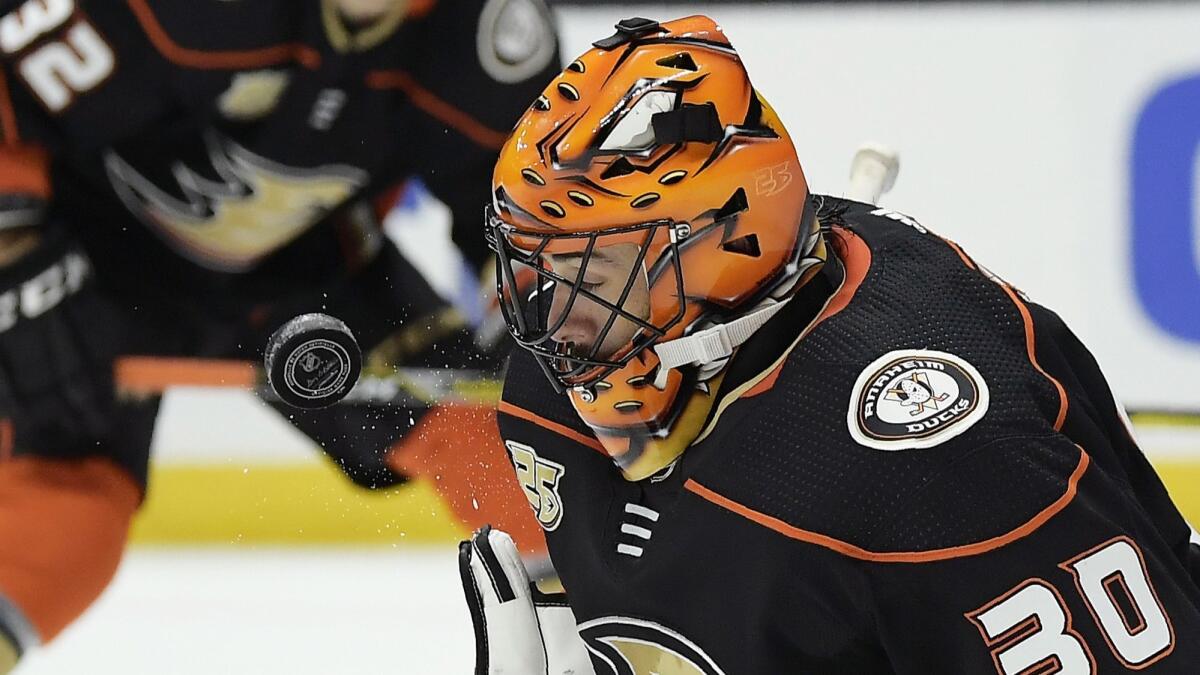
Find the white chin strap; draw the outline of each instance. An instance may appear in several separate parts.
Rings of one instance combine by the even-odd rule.
[[[654,350],[660,361],[659,375],[665,377],[665,373],[671,369],[690,364],[705,364],[727,358],[733,353],[734,349],[744,343],[771,318],[787,304],[791,297],[782,301],[771,303],[730,322],[717,325],[680,338],[655,345]]]

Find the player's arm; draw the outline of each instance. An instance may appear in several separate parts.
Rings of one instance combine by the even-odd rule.
[[[0,414],[0,604],[0,673],[8,672],[25,649],[51,640],[95,600],[116,571],[132,516],[143,495],[139,479],[107,457],[91,456],[108,449],[109,439],[100,440],[99,430],[105,427],[112,394],[110,323],[90,282],[88,262],[58,228],[27,226],[0,232]]]
[[[0,164],[11,168],[0,172],[0,492],[4,497],[0,507],[0,674],[9,672],[26,649],[50,640],[89,606],[111,579],[121,555],[131,518],[143,492],[136,479],[113,462],[101,457],[68,457],[83,437],[93,437],[112,391],[106,322],[98,321],[97,298],[89,280],[89,265],[62,230],[43,222],[44,206],[50,195],[43,164],[30,166],[29,157],[42,155],[10,135],[0,147]]]
[[[421,68],[412,74],[410,99],[424,113],[419,118],[423,128],[413,135],[417,145],[413,152],[423,179],[436,197],[449,206],[454,222],[453,237],[467,259],[481,269],[489,254],[479,225],[483,206],[488,203],[491,174],[499,148],[520,114],[529,106],[560,67],[555,26],[549,10],[541,0],[462,0],[442,3],[424,19],[422,31],[428,40]]]
[[[921,491],[887,528],[880,551],[860,554],[874,592],[879,638],[897,673],[980,673],[1008,675],[1042,672],[1087,675],[1098,672],[1130,672],[1158,664],[1156,672],[1187,672],[1200,658],[1200,590],[1163,537],[1132,498],[1127,484],[1081,450],[1066,453],[1061,436],[1043,439],[1017,439],[981,448]],[[1009,490],[990,490],[962,499],[1006,472],[988,460],[1015,450],[1014,442],[1028,445],[1024,456],[1067,458],[1075,462],[1063,481],[1043,479],[1056,459],[1032,473],[1012,470]],[[992,476],[979,475],[991,465]]]
[[[60,140],[86,131],[80,101],[108,81],[114,66],[110,44],[74,1],[0,3],[0,494],[5,495],[0,508],[0,673],[9,672],[25,649],[50,640],[88,607],[110,581],[120,559],[132,515],[143,494],[137,478],[107,458],[72,456],[84,436],[92,439],[112,391],[107,322],[97,320],[99,300],[89,282],[89,264],[59,223],[47,220],[53,195],[49,159]]]
[[[1070,401],[1090,401],[1089,423],[1098,426],[1113,450],[1112,457],[1119,465],[1133,495],[1184,566],[1190,569],[1200,586],[1200,538],[1184,519],[1165,486],[1137,442],[1133,428],[1122,406],[1118,403],[1095,358],[1056,313],[1035,303],[1028,303],[1028,308],[1036,327],[1037,350],[1041,364],[1067,388]]]

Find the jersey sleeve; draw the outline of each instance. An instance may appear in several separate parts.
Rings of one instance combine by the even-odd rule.
[[[1122,475],[1132,494],[1179,559],[1187,567],[1196,554],[1189,540],[1193,531],[1184,519],[1164,484],[1140,447],[1124,409],[1117,401],[1095,358],[1056,313],[1035,303],[1029,303],[1028,308],[1036,328],[1038,354],[1046,370],[1061,383],[1070,403],[1063,430],[1090,451],[1098,462],[1110,466]]]
[[[491,175],[498,151],[516,120],[560,68],[555,25],[549,10],[540,0],[462,0],[441,2],[423,20],[424,56],[408,88],[414,104],[424,112],[413,135],[421,150],[413,153],[422,177],[433,193],[450,208],[453,218],[453,237],[468,260],[478,267],[489,257],[482,231],[482,212],[490,197]]]
[[[934,672],[1023,674],[1036,672],[1103,673],[1158,667],[1146,672],[1186,672],[1188,665],[1200,662],[1200,589],[1173,549],[1131,494],[1129,485],[1077,447],[1077,463],[1060,494],[1025,522],[1002,534],[947,548],[863,555],[876,603],[879,638],[897,674]],[[937,516],[949,503],[963,504],[953,493],[972,489],[970,460],[955,468],[955,472],[924,488],[890,524],[894,536],[924,538],[918,530],[933,530],[963,514]],[[1032,446],[1067,442],[1061,439],[1025,439]],[[965,516],[988,520],[984,511]],[[1012,495],[1023,492],[1013,485]]]
[[[153,58],[146,35],[124,3],[23,1],[5,3],[0,12],[0,228],[38,224],[52,192],[51,159],[62,152],[96,152],[142,121],[160,114],[166,103],[160,84],[164,79],[161,59]]]

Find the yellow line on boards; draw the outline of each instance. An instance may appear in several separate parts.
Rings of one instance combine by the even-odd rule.
[[[1167,488],[1173,501],[1187,520],[1195,526],[1200,526],[1200,461],[1158,461],[1153,464]]]
[[[430,483],[420,480],[389,490],[369,491],[356,487],[329,463],[234,465],[168,463],[152,465],[148,498],[134,522],[131,538],[135,544],[362,545],[419,544],[452,545],[470,534],[456,521]],[[1159,459],[1153,463],[1179,509],[1192,524],[1200,524],[1200,453],[1196,460]]]
[[[1129,412],[1130,419],[1134,424],[1135,428],[1144,426],[1149,427],[1175,426],[1194,427],[1200,427],[1200,413],[1160,411]]]
[[[421,480],[388,490],[370,491],[357,487],[328,462],[282,465],[264,464],[247,466],[202,464],[193,465],[170,462],[152,466],[147,499],[133,524],[131,539],[136,544],[253,544],[276,545],[372,544],[453,544],[469,534],[457,523],[431,485]]]

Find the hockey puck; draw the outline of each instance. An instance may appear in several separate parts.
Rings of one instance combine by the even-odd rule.
[[[313,409],[328,407],[342,399],[355,385],[361,372],[362,362],[361,351],[349,328],[341,321],[325,314],[313,313],[298,316],[285,323],[268,340],[264,355],[264,365],[269,386],[281,400],[295,407]]]

